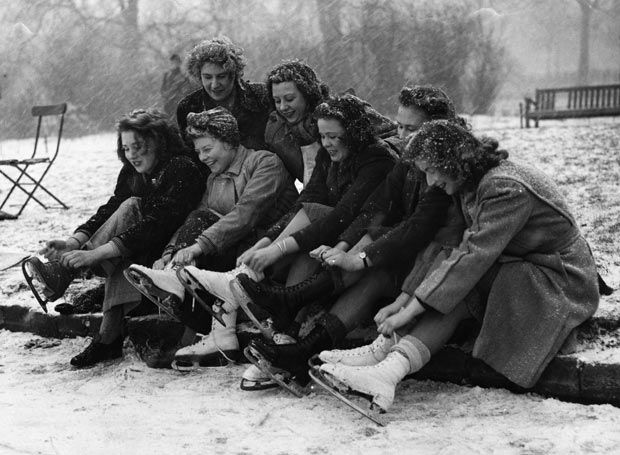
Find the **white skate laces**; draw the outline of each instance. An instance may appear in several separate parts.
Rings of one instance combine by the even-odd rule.
[[[346,350],[337,350],[322,351],[319,355],[319,359],[325,363],[339,363],[350,366],[370,366],[375,365],[385,359],[391,348],[397,343],[397,335],[393,334],[390,338],[380,335],[370,344],[357,348]]]

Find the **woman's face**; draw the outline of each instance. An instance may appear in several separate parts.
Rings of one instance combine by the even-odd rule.
[[[431,119],[423,111],[416,107],[406,107],[402,105],[399,105],[396,117],[397,127],[397,132],[400,139],[403,140],[411,134],[417,131],[423,123]]]
[[[322,145],[329,154],[332,162],[341,162],[349,156],[351,152],[344,142],[345,130],[341,123],[337,120],[333,119],[327,119],[319,118],[317,124]]]
[[[427,182],[428,185],[437,187],[443,190],[447,195],[453,195],[459,191],[463,184],[461,180],[454,179],[441,171],[432,166],[425,160],[418,159],[414,161],[416,166],[423,172],[425,173]]]
[[[159,162],[156,152],[155,139],[145,138],[133,131],[121,131],[121,137],[122,149],[126,158],[139,174],[150,174]]]
[[[307,103],[303,95],[299,90],[294,82],[289,81],[278,83],[274,83],[272,86],[272,92],[273,98],[277,112],[283,116],[287,122],[292,124],[298,122],[303,118],[307,110]]]
[[[210,135],[206,135],[193,140],[196,151],[198,152],[200,161],[208,166],[212,173],[219,174],[227,170],[234,158],[237,150],[229,144]]]
[[[220,65],[208,62],[202,66],[200,75],[203,87],[209,96],[215,101],[224,101],[230,97],[234,87],[234,76]]]

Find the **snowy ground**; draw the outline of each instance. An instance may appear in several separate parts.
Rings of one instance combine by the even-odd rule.
[[[244,366],[223,367],[185,375],[176,372],[149,370],[127,345],[124,360],[80,372],[69,367],[67,360],[85,346],[87,339],[67,339],[56,346],[44,347],[49,340],[42,340],[29,349],[23,347],[39,337],[0,330],[0,454],[199,453],[268,454],[377,453],[516,453],[520,454],[573,453],[620,453],[620,409],[608,405],[586,406],[504,391],[429,382],[406,381],[398,390],[395,405],[387,416],[388,426],[381,429],[320,392],[298,400],[281,391],[250,393],[239,390],[238,383]],[[554,177],[564,191],[608,281],[616,289],[620,284],[620,124],[618,119],[587,120],[563,122],[541,122],[541,129],[518,130],[518,119],[473,118],[474,129],[497,138],[516,160],[532,163]],[[61,155],[44,183],[72,208],[68,210],[44,210],[32,203],[18,221],[0,221],[0,263],[36,250],[44,239],[65,235],[83,221],[110,195],[120,166],[114,153],[115,137],[111,134],[64,140]],[[0,305],[18,304],[38,308],[23,284],[18,269],[0,272]],[[13,158],[17,149],[27,153],[30,141],[0,141],[0,159]],[[617,311],[620,292],[602,301],[602,310]],[[72,286],[70,296],[93,282],[83,282]],[[6,195],[7,184],[1,181],[0,191]]]

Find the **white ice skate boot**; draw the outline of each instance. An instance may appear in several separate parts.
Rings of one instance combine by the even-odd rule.
[[[161,290],[174,295],[181,301],[183,300],[185,294],[185,290],[183,286],[177,278],[175,270],[171,269],[161,270],[156,270],[137,264],[133,264],[128,267],[128,271],[136,272],[141,275],[150,278],[152,284]]]
[[[235,362],[239,359],[240,353],[238,339],[236,335],[236,323],[237,309],[225,305],[226,313],[222,313],[222,317],[226,325],[222,325],[216,318],[212,318],[212,323],[211,332],[195,344],[181,348],[176,352],[172,366],[176,369],[182,371],[192,370],[198,367],[219,366],[225,365],[229,362]]]
[[[391,351],[384,360],[373,366],[368,366],[356,367],[344,365],[340,363],[332,364],[328,363],[321,365],[320,370],[323,374],[327,375],[333,380],[363,394],[371,397],[373,405],[378,406],[382,411],[387,411],[391,405],[394,399],[396,385],[410,372],[410,366],[409,361],[401,352]]]
[[[251,365],[243,372],[240,388],[247,391],[266,390],[264,389],[274,388],[278,386],[276,382],[272,380],[270,376],[261,371],[256,365]],[[283,333],[275,333],[273,337],[273,342],[276,344],[292,344],[296,342],[295,338]]]
[[[181,305],[185,295],[185,289],[178,279],[174,270],[155,270],[136,264],[132,264],[124,271],[124,275],[129,283],[137,289],[152,302],[159,307],[159,309],[175,320],[180,321]]]
[[[350,366],[370,366],[375,365],[385,359],[389,352],[392,346],[396,345],[395,333],[390,339],[381,334],[370,344],[357,348],[346,350],[337,350],[322,351],[319,355],[319,359],[325,363],[339,363]]]
[[[237,307],[238,305],[234,296],[230,288],[230,284],[238,274],[245,273],[254,280],[259,281],[264,278],[264,274],[256,272],[243,263],[242,265],[228,272],[217,272],[201,270],[194,266],[186,266],[185,269],[191,273],[196,279],[209,293],[232,306]]]

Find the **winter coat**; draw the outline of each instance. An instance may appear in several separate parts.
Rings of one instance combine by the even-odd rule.
[[[90,237],[96,232],[124,201],[131,197],[139,197],[142,220],[130,228],[111,239],[125,257],[138,255],[155,258],[160,254],[169,239],[183,222],[189,213],[199,202],[205,189],[204,179],[196,162],[187,156],[177,155],[157,164],[153,172],[149,175],[140,174],[129,164],[125,164],[119,174],[113,196],[87,221],[77,228],[75,232],[83,232]]]
[[[505,161],[485,174],[475,190],[459,195],[467,227],[460,245],[434,267],[421,283],[408,279],[403,286],[404,291],[416,296],[420,301],[442,313],[449,313],[459,302],[467,301],[470,309],[482,319],[482,326],[473,348],[473,356],[481,359],[515,383],[524,387],[533,386],[573,329],[593,315],[597,308],[599,299],[596,268],[592,254],[561,194],[548,177],[531,168]],[[491,283],[487,301],[481,303],[475,296],[475,286],[492,267],[497,273]]]
[[[317,154],[315,168],[308,184],[301,193],[290,211],[267,232],[267,236],[273,240],[280,234],[305,203],[319,203],[334,208],[329,214],[297,232],[292,235],[302,251],[309,251],[323,244],[333,244],[339,235],[356,217],[364,202],[383,180],[394,164],[394,158],[388,146],[382,142],[374,142],[341,162],[332,162],[327,151],[322,147]]]
[[[292,177],[307,185],[315,165],[316,155],[321,146],[317,138],[316,125],[311,115],[306,116],[303,120],[293,125],[289,124],[281,115],[275,111],[270,114],[267,123],[264,138],[269,150],[277,154]]]
[[[220,219],[198,236],[197,241],[205,255],[221,253],[238,243],[252,232],[260,231],[262,233],[285,213],[297,199],[297,193],[292,180],[281,161],[275,154],[264,150],[254,151],[239,145],[234,159],[226,170],[219,174],[210,174],[207,180],[207,188],[197,210],[208,210],[218,215]]]
[[[267,149],[263,138],[268,116],[271,109],[268,99],[265,83],[252,83],[244,81],[238,81],[235,88],[234,103],[231,112],[237,121],[240,134],[241,142],[246,148],[258,150]],[[216,102],[208,95],[203,87],[188,95],[180,101],[177,110],[177,121],[181,134],[188,145],[193,148],[191,141],[186,135],[187,115],[191,112],[197,113],[217,107]]]
[[[417,254],[437,235],[439,228],[450,228],[453,238],[461,238],[464,227],[460,214],[456,213],[452,198],[438,188],[428,187],[424,174],[414,167],[410,167],[399,161],[376,190],[366,201],[360,213],[350,226],[341,234],[338,240],[347,242],[351,247],[358,242],[364,234],[369,234],[374,242],[364,248],[373,265],[379,267],[402,268],[405,274],[410,271]]]

